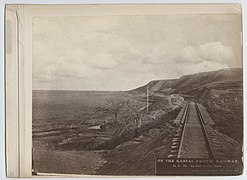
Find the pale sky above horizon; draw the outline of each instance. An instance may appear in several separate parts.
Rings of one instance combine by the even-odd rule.
[[[90,90],[127,90],[139,87],[147,83],[152,80],[178,78],[183,75],[232,67],[242,67],[242,53],[240,41],[241,21],[241,14],[218,14],[176,15],[171,15],[120,16],[60,17],[36,17],[33,21],[33,89]]]

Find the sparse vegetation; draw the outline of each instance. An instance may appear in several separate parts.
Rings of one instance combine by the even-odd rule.
[[[242,90],[238,90],[232,91],[230,92],[226,90],[222,90],[216,98],[212,93],[210,97],[209,97],[205,104],[206,107],[211,116],[215,121],[216,125],[215,126],[216,129],[234,139],[240,143],[244,142],[243,141],[243,97]]]
[[[121,112],[120,111],[125,107],[128,102],[128,100],[123,101],[121,100],[116,99],[113,99],[109,100],[109,103],[107,103],[108,105],[104,107],[100,107],[96,108],[95,114],[96,113],[108,113],[109,116],[112,115],[115,117],[113,118],[116,123],[120,123],[120,121],[119,117]]]
[[[146,86],[138,88],[129,92],[98,92],[68,91],[33,91],[33,132],[34,166],[38,172],[48,172],[42,164],[49,162],[54,165],[58,163],[61,167],[50,167],[49,172],[63,173],[100,174],[127,175],[154,175],[154,169],[153,159],[158,156],[166,156],[169,152],[170,144],[175,128],[173,121],[178,113],[183,102],[187,99],[195,100],[201,103],[206,107],[211,117],[215,122],[214,128],[222,133],[221,140],[224,145],[224,148],[234,151],[238,151],[239,157],[242,141],[243,133],[243,93],[241,75],[241,69],[235,69],[231,70],[223,70],[192,75],[184,76],[179,79],[173,80],[153,81],[149,83],[150,91],[150,103],[148,113],[146,110],[146,96],[145,94]],[[82,163],[88,163],[88,158],[93,162],[78,169],[78,161],[82,161]],[[61,164],[68,161],[69,166],[69,170],[67,165],[63,166]]]

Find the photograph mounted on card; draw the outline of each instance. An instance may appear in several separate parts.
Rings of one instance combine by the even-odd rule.
[[[243,171],[243,96],[242,19],[241,4],[171,4],[99,5],[6,5],[6,28],[12,29],[6,35],[7,96],[7,111],[20,113],[18,117],[12,116],[7,112],[7,157],[8,177],[54,176],[79,177],[96,175],[101,176],[145,176],[186,175],[240,175]],[[17,130],[13,136],[13,127]],[[11,151],[15,147],[16,151]]]

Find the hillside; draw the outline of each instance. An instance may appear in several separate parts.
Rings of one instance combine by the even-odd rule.
[[[183,96],[197,101],[205,106],[210,114],[211,118],[215,121],[215,126],[214,128],[223,133],[240,142],[242,141],[243,137],[243,72],[243,68],[230,68],[226,69],[222,69],[217,71],[213,71],[194,74],[189,75],[185,75],[178,79],[168,80],[160,80],[152,81],[146,85],[136,89],[130,91],[130,93],[137,94],[141,94],[145,93],[148,85],[151,97],[156,96],[159,94],[164,94],[168,95],[173,94],[179,94]]]
[[[241,68],[230,68],[228,69],[223,69],[216,71],[212,71],[194,74],[189,75],[185,75],[178,79],[162,80],[157,80],[149,82],[148,84],[130,91],[132,93],[145,93],[148,86],[151,93],[157,92],[166,93],[170,94],[171,93],[191,95],[196,94],[208,88],[221,89],[230,88],[241,88],[242,86],[243,76],[243,72]]]

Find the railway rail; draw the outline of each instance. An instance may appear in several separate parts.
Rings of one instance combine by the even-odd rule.
[[[168,158],[199,158],[214,159],[219,158],[217,159],[222,159],[227,158],[223,151],[220,143],[217,138],[217,134],[210,125],[208,125],[201,112],[201,110],[197,103],[193,102],[187,102],[186,106],[184,110],[183,115],[181,119],[180,124],[172,141],[171,150]]]

